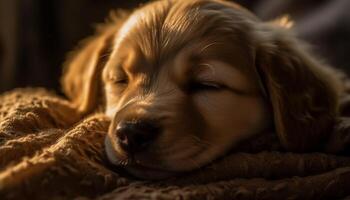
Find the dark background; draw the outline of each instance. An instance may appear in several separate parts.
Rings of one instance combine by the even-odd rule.
[[[34,86],[40,86],[54,89],[60,92],[59,79],[62,70],[61,66],[65,59],[65,55],[83,38],[92,34],[94,30],[94,24],[103,22],[110,10],[118,8],[128,9],[138,6],[147,0],[0,0],[0,93],[15,87]],[[307,41],[313,45],[313,50],[324,59],[328,60],[332,65],[350,72],[350,23],[350,0],[237,0],[237,2],[245,6],[263,19],[270,20],[285,14],[289,14],[295,22],[295,30],[299,37]]]

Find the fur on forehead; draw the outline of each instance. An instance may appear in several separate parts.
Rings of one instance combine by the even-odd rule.
[[[247,47],[251,46],[249,38],[247,34],[251,28],[251,24],[258,19],[244,9],[231,3],[227,4],[223,1],[214,1],[196,0],[192,1],[176,0],[171,0],[167,1],[156,1],[141,8],[134,11],[126,21],[117,34],[115,40],[115,44],[116,50],[126,42],[130,43],[139,48],[144,55],[149,61],[158,62],[166,59],[187,45],[199,41],[205,45],[215,42],[220,43],[223,38],[228,38],[234,42],[245,43]]]

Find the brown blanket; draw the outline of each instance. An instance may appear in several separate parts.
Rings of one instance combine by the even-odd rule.
[[[85,118],[79,115],[66,100],[42,89],[18,89],[0,96],[0,199],[99,199],[103,200],[120,199],[338,199],[350,195],[350,160],[347,147],[350,140],[350,120],[345,117],[340,118],[334,132],[325,147],[328,153],[295,154],[282,151],[274,133],[265,133],[252,140],[243,143],[228,155],[201,169],[184,175],[184,176],[158,182],[153,182],[137,180],[129,176],[120,169],[116,169],[107,162],[103,148],[104,137],[110,121],[102,115],[97,113]],[[346,106],[342,111],[347,112]]]

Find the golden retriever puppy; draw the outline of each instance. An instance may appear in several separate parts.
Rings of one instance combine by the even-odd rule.
[[[113,16],[111,21],[102,26],[97,34],[85,42],[80,49],[75,52],[67,62],[62,81],[64,92],[84,115],[101,106],[112,120],[105,144],[108,157],[113,164],[123,167],[136,177],[154,179],[160,179],[198,168],[222,156],[237,143],[259,133],[264,129],[273,126],[286,150],[299,152],[316,150],[328,136],[337,115],[339,96],[342,90],[333,73],[304,49],[299,42],[287,30],[285,21],[270,23],[264,23],[247,10],[233,3],[219,0],[164,0],[152,2],[130,13],[119,13]]]

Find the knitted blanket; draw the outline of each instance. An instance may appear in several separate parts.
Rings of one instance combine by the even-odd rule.
[[[341,117],[326,147],[328,153],[316,153],[298,154],[282,151],[275,133],[264,133],[249,141],[244,142],[227,155],[198,170],[178,177],[160,181],[152,181],[138,180],[109,164],[104,153],[104,139],[110,121],[102,114],[96,113],[86,117],[81,117],[65,99],[43,89],[18,89],[0,96],[0,199],[97,199],[101,200],[124,199],[268,199],[335,199],[344,198],[350,194],[350,160],[348,148],[350,139],[350,119]],[[342,112],[348,112],[345,105]]]

